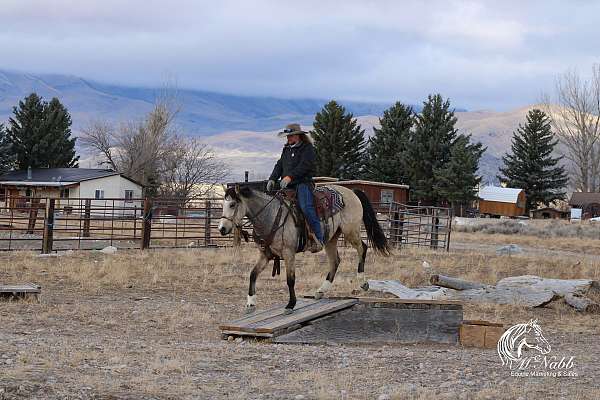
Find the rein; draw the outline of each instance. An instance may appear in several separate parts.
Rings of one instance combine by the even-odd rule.
[[[255,242],[259,244],[263,249],[267,249],[273,242],[276,232],[284,226],[291,212],[290,207],[286,204],[281,195],[282,193],[281,189],[276,192],[276,194],[253,215],[251,215],[248,209],[246,217],[247,216],[253,226],[253,234]],[[256,226],[262,225],[256,220],[260,215],[276,198],[280,201],[279,207],[270,232],[265,236],[257,234]],[[231,217],[222,216],[222,218],[230,221],[234,226],[240,230],[240,231],[247,242],[247,234],[243,229],[243,225],[239,223],[235,223],[234,219],[238,211],[237,207],[234,215]],[[288,213],[286,214],[282,223],[280,224],[282,214],[284,205],[288,209]]]

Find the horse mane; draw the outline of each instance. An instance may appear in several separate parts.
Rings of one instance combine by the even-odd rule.
[[[240,201],[242,197],[245,198],[251,198],[257,195],[262,193],[254,190],[248,185],[240,185],[236,191],[236,187],[230,187],[226,189],[225,194],[225,198],[229,197],[230,198],[237,201]]]

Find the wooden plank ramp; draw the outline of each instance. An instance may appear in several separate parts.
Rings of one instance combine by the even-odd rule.
[[[223,335],[264,337],[269,338],[303,327],[301,326],[307,322],[348,308],[358,303],[357,299],[350,298],[344,299],[313,299],[303,298],[298,300],[295,308],[293,314],[285,314],[285,309],[281,304],[264,311],[254,313],[236,320],[221,324],[219,327]]]
[[[37,295],[41,293],[41,286],[33,283],[27,283],[23,284],[14,284],[8,285],[4,284],[0,284],[0,297],[25,297],[31,295]]]

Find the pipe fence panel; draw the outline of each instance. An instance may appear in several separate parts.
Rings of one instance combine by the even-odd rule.
[[[44,198],[6,197],[0,200],[0,250],[26,250],[48,252],[64,250],[94,250],[110,246],[141,249],[158,248],[222,247],[233,245],[234,235],[221,236],[217,229],[222,210],[222,198],[167,199],[163,198],[126,199],[122,198],[91,199],[87,198]],[[397,203],[374,203],[373,208],[386,235],[393,247],[418,246],[449,250],[452,215],[449,208],[410,206]],[[342,235],[340,245],[347,245]],[[366,233],[363,226],[363,237],[366,241]],[[251,227],[246,227],[247,232],[251,233]]]

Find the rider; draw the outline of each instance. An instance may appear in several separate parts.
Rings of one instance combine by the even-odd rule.
[[[277,162],[267,184],[267,191],[272,190],[277,179],[282,178],[280,184],[280,188],[296,188],[298,203],[317,239],[317,243],[314,243],[310,250],[315,253],[322,249],[324,242],[321,226],[314,207],[313,193],[312,189],[314,184],[312,179],[316,169],[316,154],[311,140],[306,132],[302,131],[299,124],[294,123],[287,126],[278,136],[287,138],[287,142],[284,146],[280,159]]]

